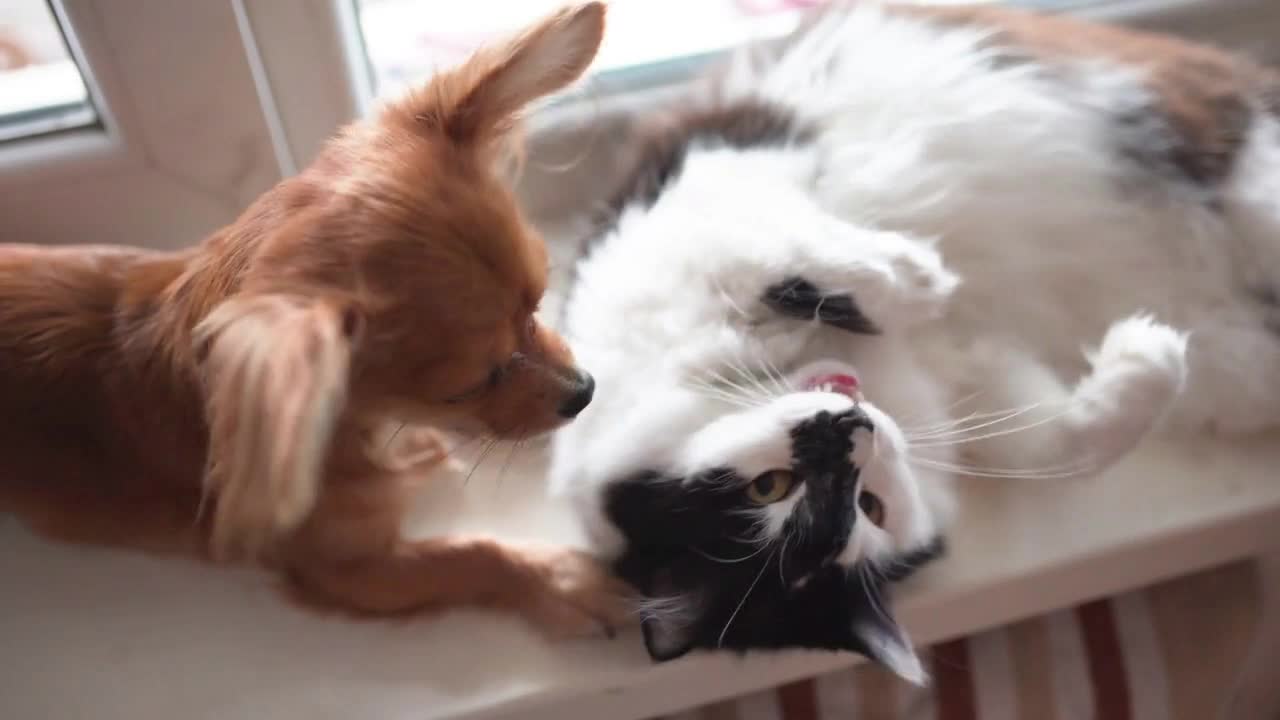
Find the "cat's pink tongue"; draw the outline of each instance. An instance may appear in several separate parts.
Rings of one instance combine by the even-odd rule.
[[[859,392],[859,381],[855,375],[843,373],[830,373],[816,376],[805,383],[805,389],[811,391],[835,392],[845,395],[853,399],[857,399]]]

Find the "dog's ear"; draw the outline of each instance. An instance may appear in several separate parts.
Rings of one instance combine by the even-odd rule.
[[[563,88],[581,76],[594,58],[603,38],[606,6],[601,2],[590,2],[564,8],[509,40],[484,47],[459,68],[439,75],[422,91],[410,94],[398,108],[416,121],[438,126],[457,141],[482,140],[500,134],[513,124],[518,113],[531,101]]]
[[[205,491],[216,496],[210,549],[216,558],[253,558],[267,549],[271,541],[301,524],[316,503],[328,447],[338,419],[345,406],[351,355],[363,327],[363,316],[353,305],[281,294],[235,296],[219,305],[194,329],[195,353],[203,376],[210,441]]]

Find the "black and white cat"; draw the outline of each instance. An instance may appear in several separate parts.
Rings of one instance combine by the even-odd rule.
[[[552,489],[575,495],[601,550],[644,596],[644,635],[652,657],[668,660],[694,648],[815,647],[861,651],[913,681],[925,677],[909,641],[888,613],[886,586],[937,554],[956,507],[948,482],[965,471],[1012,477],[1067,477],[1095,474],[1125,454],[1157,425],[1224,432],[1259,430],[1280,422],[1280,79],[1254,65],[1180,41],[1006,9],[893,7],[860,1],[821,11],[787,40],[742,51],[712,82],[696,107],[684,108],[645,142],[645,150],[577,271],[566,305],[566,330],[579,357],[599,381],[595,402],[554,440]]]

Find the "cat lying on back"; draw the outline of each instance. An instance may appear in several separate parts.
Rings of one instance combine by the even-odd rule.
[[[698,101],[646,139],[645,151],[578,267],[566,308],[566,333],[600,385],[594,404],[555,438],[553,488],[576,495],[601,547],[645,597],[643,629],[650,654],[666,660],[694,648],[816,647],[859,650],[917,682],[924,674],[907,638],[888,613],[886,586],[937,554],[955,505],[947,484],[957,471],[1014,477],[1077,477],[1095,474],[1125,455],[1156,425],[1233,434],[1266,428],[1280,420],[1280,80],[1270,72],[1220,52],[1171,39],[1001,8],[883,8],[863,2],[817,12],[793,37],[740,52]]]

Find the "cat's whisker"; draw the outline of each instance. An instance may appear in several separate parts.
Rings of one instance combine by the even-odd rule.
[[[759,370],[759,375],[763,376],[763,382],[757,381],[756,384],[771,398],[786,394],[782,387],[760,359],[755,359],[753,362]]]
[[[1088,473],[1090,469],[1088,465],[1083,463],[1074,463],[1034,469],[993,468],[972,467],[930,460],[922,458],[912,458],[907,462],[917,465],[977,477],[985,477],[1007,479],[1052,479],[1078,477]]]
[[[760,396],[752,389],[730,380],[714,369],[708,369],[706,372],[725,386],[736,390],[744,396],[758,401],[765,399]]]
[[[980,412],[976,411],[963,416],[951,418],[925,425],[916,426],[903,424],[901,426],[905,434],[916,436],[952,429],[972,420],[981,419],[1011,412],[1017,409],[1010,408],[1006,409]]]
[[[756,375],[750,372],[745,360],[735,348],[734,355],[734,360],[728,363],[729,367],[747,382],[754,386],[760,392],[760,397],[765,398],[770,397],[770,391],[760,381]]]
[[[761,568],[728,619],[717,639],[717,647],[723,647],[724,637],[749,597],[768,568],[773,556],[772,552],[766,559]]]
[[[971,415],[967,420],[971,418],[980,420],[993,415],[1000,416],[974,425],[953,428],[929,433],[914,435],[908,435],[909,441],[926,440],[936,440],[971,432],[1012,420],[1041,407],[1041,403],[1034,403],[1019,409]]]
[[[758,407],[760,403],[749,398],[745,398],[713,386],[688,384],[687,388],[705,397],[718,400],[744,408],[751,408]]]
[[[720,278],[711,273],[708,277],[717,294],[735,311],[741,316],[750,320],[751,316],[742,308],[738,304],[729,294],[724,288],[720,281]]]
[[[864,592],[871,606],[873,611],[889,624],[893,626],[894,622],[891,617],[877,601],[871,587],[866,575],[868,563],[864,562],[858,564],[856,572],[858,576]]]
[[[762,353],[760,357],[761,361],[767,366],[767,370],[771,373],[783,394],[791,393],[797,391],[783,372],[768,358],[767,354]]]
[[[706,559],[723,564],[734,564],[746,561],[758,555],[765,550],[768,546],[762,546],[754,552],[740,558],[731,559],[718,557],[706,552],[695,546],[689,546],[689,548]]]
[[[769,388],[761,387],[772,397],[789,394],[788,384],[776,367],[769,361],[766,352],[757,352],[749,359],[750,363],[759,369],[758,373],[752,375],[753,379],[757,374],[763,376],[770,384]],[[744,365],[748,364],[744,360]]]
[[[778,566],[780,585],[785,589],[786,583],[784,571],[784,565],[786,557],[787,546],[792,536],[795,532],[794,527],[784,538],[779,551],[779,557]]]
[[[949,439],[935,442],[912,443],[912,447],[921,448],[956,445],[974,442],[1008,435],[1036,428],[1059,420],[1072,410],[1067,406],[1062,411],[1028,424],[1017,427],[976,436],[963,437],[953,440]]]
[[[1029,468],[1006,468],[983,466],[969,465],[938,460],[932,458],[910,457],[907,462],[923,464],[957,470],[976,470],[986,472],[1029,473],[1052,472],[1085,467],[1088,463],[1072,460],[1041,467]]]
[[[694,378],[686,380],[683,384],[691,389],[700,389],[716,393],[745,401],[754,400],[753,396],[745,393],[735,386],[727,387],[722,384],[716,384],[707,380]]]
[[[903,430],[904,434],[912,438],[918,439],[941,434],[947,434],[953,431],[963,431],[976,428],[976,426],[967,424],[973,422],[984,422],[996,417],[995,423],[1010,418],[1035,408],[1040,407],[1041,403],[1029,403],[1028,405],[980,412],[976,411],[960,418],[935,423],[929,426],[909,428]]]
[[[912,424],[918,416],[918,412],[913,414],[904,419],[900,425],[905,433],[909,434],[916,431],[923,431],[933,428],[951,425],[954,421],[949,420],[931,424],[924,426],[914,426]],[[985,391],[985,388],[981,388],[960,398],[940,410],[938,414],[950,414],[965,403],[975,399]]]

